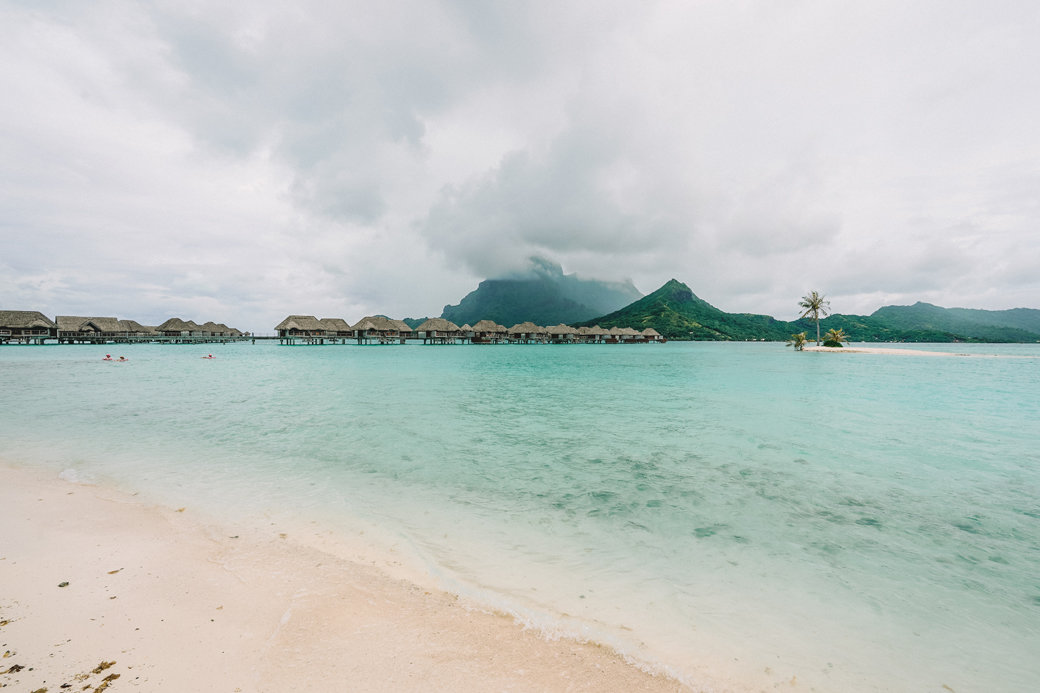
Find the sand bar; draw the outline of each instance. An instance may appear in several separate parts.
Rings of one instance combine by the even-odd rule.
[[[850,346],[843,347],[805,346],[803,351],[838,353],[856,353],[879,354],[909,356],[929,356],[952,357],[1015,358],[1015,356],[1002,356],[994,354],[973,354],[952,352],[932,351],[913,349],[872,347]]]
[[[50,472],[0,464],[0,586],[0,685],[15,690],[291,691],[296,690],[435,691],[689,691],[674,680],[646,673],[605,647],[566,640],[548,641],[504,615],[473,609],[455,596],[391,576],[378,567],[343,558],[274,531],[231,534],[237,530],[211,525],[184,509],[157,507],[112,488],[66,482]]]

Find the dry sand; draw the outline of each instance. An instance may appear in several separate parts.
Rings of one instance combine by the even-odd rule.
[[[337,556],[273,530],[237,534],[194,517],[192,510],[157,507],[108,487],[68,483],[47,472],[0,465],[0,685],[19,691],[145,690],[154,691],[665,691],[690,690],[670,679],[645,673],[605,647],[565,640],[548,641],[505,616],[470,608],[455,596],[393,577],[381,569]]]

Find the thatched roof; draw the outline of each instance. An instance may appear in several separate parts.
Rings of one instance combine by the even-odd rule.
[[[646,328],[640,333],[643,335],[649,337],[656,337],[661,336],[660,333],[653,328]]]
[[[390,319],[391,324],[393,324],[400,332],[405,333],[411,333],[412,329],[407,323],[402,320],[394,319]]]
[[[187,323],[181,319],[174,316],[156,327],[156,331],[186,331],[191,329]]]
[[[472,330],[476,332],[481,332],[504,333],[507,331],[505,327],[497,324],[489,320],[481,320],[472,327]]]
[[[464,332],[468,332],[473,331],[473,327],[471,326],[467,323],[460,327],[459,329]]]
[[[143,325],[133,320],[127,320],[129,319],[119,321],[124,331],[137,333],[150,334],[155,332],[155,328]]]
[[[108,333],[116,333],[125,331],[123,326],[117,318],[113,317],[90,317],[81,325],[81,329],[91,326],[99,332]]]
[[[290,315],[274,328],[276,331],[281,330],[320,331],[324,328],[315,316],[303,315]]]
[[[81,325],[90,319],[84,316],[56,316],[56,323],[59,331],[68,332],[74,332],[78,331]]]
[[[338,332],[346,332],[353,331],[351,327],[343,318],[321,318],[319,321],[326,330]]]
[[[0,326],[8,328],[57,328],[55,323],[38,311],[0,311]]]
[[[634,329],[629,327],[624,327],[626,328],[621,328],[620,333],[624,336],[642,336],[640,332]]]
[[[372,330],[380,332],[390,332],[399,331],[400,329],[395,322],[384,316],[367,316],[354,325],[352,329],[356,330],[367,331]]]
[[[199,325],[192,320],[188,320],[185,324],[187,325],[189,329],[193,331],[197,331],[201,329]]]
[[[553,335],[557,335],[576,334],[576,329],[564,324],[560,324],[555,326],[549,327],[547,329],[548,334]]]
[[[610,328],[607,334],[614,336],[620,336],[624,334],[621,328],[615,326]]]
[[[201,325],[200,329],[211,333],[216,332],[220,332],[222,331],[217,324],[211,321],[207,321],[207,322]]]
[[[530,321],[525,321],[525,322],[517,324],[508,329],[509,334],[527,334],[531,333],[536,334],[544,334],[546,329]]]
[[[421,332],[456,332],[461,329],[455,323],[443,318],[430,318],[418,326],[414,331]]]

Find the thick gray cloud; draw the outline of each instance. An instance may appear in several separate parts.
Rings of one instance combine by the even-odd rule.
[[[0,142],[0,295],[4,307],[161,320],[175,313],[265,331],[291,311],[341,316],[437,314],[485,277],[511,272],[540,255],[588,277],[631,278],[646,292],[675,276],[721,308],[792,316],[797,298],[811,287],[827,293],[836,311],[853,312],[914,300],[977,307],[1039,306],[1040,141],[1033,135],[1040,111],[1040,10],[1028,2],[491,3],[467,2],[130,3],[86,3],[0,3]]]

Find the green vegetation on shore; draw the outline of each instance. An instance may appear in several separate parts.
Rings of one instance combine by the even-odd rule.
[[[844,341],[865,342],[1040,342],[1040,310],[1023,308],[997,311],[942,307],[920,302],[910,306],[886,306],[867,316],[835,313],[816,322],[808,317],[789,322],[758,314],[725,312],[696,296],[688,286],[672,278],[659,289],[621,309],[600,317],[579,322],[574,326],[630,327],[640,330],[651,326],[670,340],[710,340],[723,341],[744,340],[789,341],[794,333],[838,330]]]

